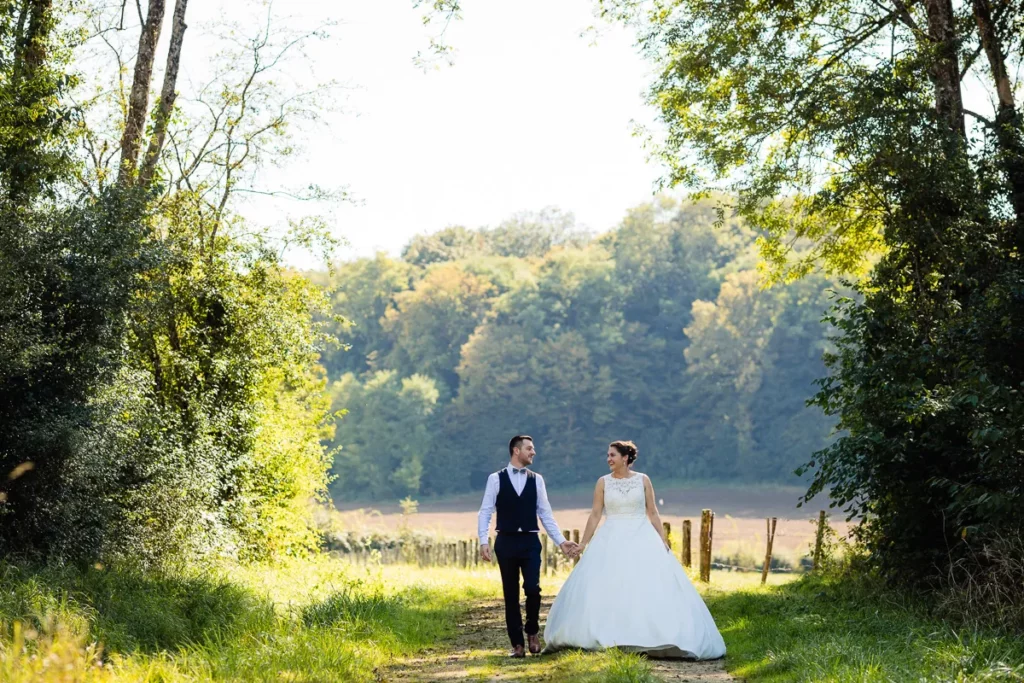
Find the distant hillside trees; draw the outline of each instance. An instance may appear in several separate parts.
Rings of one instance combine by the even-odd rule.
[[[631,210],[616,230],[594,237],[576,229],[567,215],[554,210],[520,215],[494,229],[453,228],[411,240],[400,261],[381,256],[339,265],[333,282],[335,311],[354,323],[335,330],[348,347],[323,358],[334,384],[335,407],[349,410],[339,422],[333,446],[339,447],[336,497],[387,499],[471,490],[505,461],[507,435],[525,431],[537,437],[540,469],[558,486],[588,481],[604,471],[604,447],[613,438],[632,437],[641,447],[640,469],[662,477],[794,481],[793,470],[829,441],[831,421],[804,404],[814,393],[814,380],[826,374],[822,359],[829,328],[820,323],[835,284],[820,276],[768,290],[760,288],[753,235],[733,219],[718,228],[712,203],[684,204],[663,200]]]

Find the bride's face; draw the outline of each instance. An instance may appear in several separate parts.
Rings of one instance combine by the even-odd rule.
[[[607,455],[607,462],[611,470],[625,469],[628,465],[628,457],[622,454],[616,449],[613,447],[609,447]]]

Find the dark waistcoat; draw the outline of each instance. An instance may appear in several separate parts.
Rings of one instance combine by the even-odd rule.
[[[537,493],[536,474],[527,469],[527,479],[522,492],[518,496],[506,468],[498,472],[499,482],[499,490],[496,500],[497,530],[504,533],[527,532],[534,532],[539,531],[537,513]]]

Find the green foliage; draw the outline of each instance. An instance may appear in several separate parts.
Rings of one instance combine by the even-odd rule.
[[[124,323],[136,278],[155,256],[143,243],[150,226],[146,208],[139,195],[113,190],[79,202],[56,201],[72,166],[66,143],[71,137],[70,116],[62,99],[73,80],[66,72],[68,54],[64,38],[55,28],[64,5],[35,2],[0,4],[0,156],[3,160],[0,182],[0,422],[5,437],[0,444],[0,548],[4,552],[48,552],[95,547],[97,540],[85,499],[74,495],[78,478],[77,461],[83,438],[95,417],[89,398],[120,355]],[[88,502],[94,511],[105,507],[103,498]]]
[[[803,409],[805,392],[821,371],[820,359],[827,345],[821,330],[820,315],[829,305],[829,284],[822,277],[810,277],[787,286],[764,290],[759,287],[757,274],[748,270],[726,276],[715,302],[696,301],[693,307],[693,322],[685,330],[690,342],[685,352],[693,389],[703,397],[696,412],[691,421],[696,450],[720,454],[724,462],[731,462],[736,474],[767,480],[775,471],[792,466],[788,454],[811,452],[827,440],[831,425],[820,413]]]
[[[829,486],[837,503],[867,518],[860,531],[879,565],[896,579],[931,578],[945,574],[945,567],[967,558],[983,560],[977,551],[993,538],[1019,530],[1024,508],[1024,472],[1021,468],[1024,371],[1020,355],[1010,351],[1023,343],[1020,320],[1024,290],[1024,272],[1018,263],[1002,260],[997,226],[966,221],[942,231],[948,241],[961,243],[954,248],[934,252],[946,256],[923,272],[909,263],[923,261],[924,253],[895,252],[882,262],[863,303],[843,301],[834,320],[843,332],[838,352],[828,358],[834,376],[823,382],[817,403],[840,418],[840,426],[850,433],[814,458],[815,480],[810,493]],[[917,278],[925,276],[930,284],[921,287]],[[964,262],[951,258],[954,254],[966,255]]]
[[[576,229],[574,216],[555,207],[549,207],[537,212],[520,212],[492,229],[471,230],[461,226],[451,226],[433,234],[415,236],[402,251],[402,260],[413,265],[425,266],[437,263],[491,256],[523,258],[542,257],[556,246],[581,247],[590,241],[590,235],[584,231]]]
[[[336,424],[335,445],[341,447],[335,458],[338,480],[333,489],[342,496],[372,496],[378,498],[397,498],[420,493],[425,464],[432,463],[431,452],[436,446],[436,422],[433,417],[440,396],[435,381],[421,374],[401,379],[395,371],[378,371],[363,382],[348,373],[331,385],[331,395],[335,407],[345,406],[346,415]]]
[[[222,205],[211,207],[208,184],[194,192],[98,185],[80,192],[85,173],[67,145],[86,125],[68,111],[70,42],[57,29],[71,8],[62,2],[0,3],[0,160],[0,390],[0,553],[69,560],[121,557],[143,567],[169,563],[183,565],[225,553],[248,560],[309,551],[320,543],[310,524],[310,502],[326,493],[328,459],[320,439],[330,436],[326,382],[315,363],[323,340],[314,321],[328,303],[321,290],[281,267],[279,249],[262,234],[248,231]],[[310,242],[310,224],[297,225],[295,240]]]
[[[68,9],[65,2],[9,2],[0,3],[0,191],[5,199],[16,205],[26,206],[42,195],[52,196],[55,184],[70,167],[69,148],[74,110],[63,98],[75,84],[75,78],[68,70],[70,36],[58,29],[59,16]]]
[[[380,369],[380,360],[391,352],[392,340],[383,330],[383,320],[396,295],[409,289],[416,270],[405,263],[388,259],[384,254],[378,254],[375,258],[356,261],[338,272],[330,284],[333,296],[332,306],[335,311],[345,311],[345,323],[335,326],[334,334],[346,347],[326,350],[320,361],[331,377],[338,377],[347,372],[361,373],[370,370]]]
[[[369,331],[363,336],[339,327],[352,343],[343,367],[364,369],[341,377],[334,386],[336,408],[348,409],[332,445],[341,447],[333,492],[345,498],[397,499],[408,494],[436,494],[476,489],[507,457],[505,434],[534,434],[541,456],[537,464],[556,486],[588,482],[605,470],[603,453],[608,442],[626,435],[640,443],[643,470],[663,476],[786,480],[801,461],[828,442],[828,420],[803,406],[824,368],[819,356],[827,344],[820,321],[831,285],[824,277],[768,290],[760,289],[753,236],[734,219],[716,228],[717,214],[711,202],[681,205],[667,199],[632,210],[617,230],[572,247],[542,222],[526,225],[519,216],[516,229],[538,233],[523,241],[548,250],[539,256],[526,248],[527,258],[482,255],[470,249],[466,258],[425,259],[420,266],[378,258],[338,265],[334,311]],[[403,399],[400,377],[426,375],[438,386],[438,398],[428,406]],[[497,231],[458,232],[487,246]],[[405,255],[421,254],[430,237],[412,241]],[[437,239],[454,243],[455,231],[446,230]],[[343,366],[331,355],[330,368]]]
[[[455,372],[462,346],[484,318],[496,289],[488,279],[452,264],[443,264],[431,268],[417,281],[411,291],[401,292],[395,296],[393,306],[384,314],[383,323],[384,331],[394,342],[390,355],[383,360],[385,367],[394,368],[404,375],[422,373],[440,380],[449,395],[457,391],[459,378]]]
[[[211,238],[216,226],[193,200],[182,193],[160,216],[162,258],[157,267],[146,272],[131,312],[126,356],[111,384],[96,400],[106,410],[107,420],[85,452],[102,460],[94,465],[116,475],[109,496],[121,510],[121,525],[108,541],[110,552],[145,561],[231,551],[244,558],[266,557],[317,546],[309,527],[306,505],[325,491],[327,460],[320,441],[330,408],[322,394],[326,382],[315,370],[318,336],[311,321],[324,302],[323,295],[303,278],[287,273],[261,243],[246,244],[226,237]]]

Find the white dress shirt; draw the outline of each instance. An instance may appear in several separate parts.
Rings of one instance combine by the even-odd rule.
[[[488,535],[491,519],[494,513],[496,500],[500,488],[499,473],[492,473],[488,478],[482,503],[478,517],[478,534],[481,546],[489,544]],[[537,514],[548,536],[559,546],[566,541],[556,523],[546,492],[543,478],[538,474],[534,473],[537,490]],[[510,480],[518,496],[522,493],[527,481],[526,471],[514,472],[511,463],[505,468]]]

